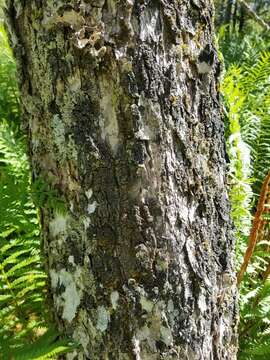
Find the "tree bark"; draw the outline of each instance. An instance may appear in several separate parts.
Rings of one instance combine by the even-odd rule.
[[[218,90],[219,63],[213,43],[213,8],[210,0],[150,0],[26,1],[8,0],[6,14],[11,43],[17,60],[19,82],[34,182],[46,189],[41,209],[41,217],[44,248],[55,315],[60,329],[81,342],[83,348],[68,355],[67,359],[153,360],[158,359],[235,359],[237,347],[236,333],[237,317],[235,275],[233,267],[234,247],[226,188],[224,139]],[[209,68],[199,64],[199,59],[208,61]]]

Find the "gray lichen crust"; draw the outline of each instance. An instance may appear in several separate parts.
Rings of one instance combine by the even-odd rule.
[[[236,332],[237,316],[235,279],[233,271],[234,248],[226,189],[223,128],[220,112],[218,86],[219,63],[213,45],[212,4],[210,0],[71,0],[67,1],[7,0],[6,16],[10,39],[17,60],[25,127],[28,133],[30,155],[34,179],[45,178],[51,189],[55,189],[66,205],[66,212],[59,212],[45,201],[41,209],[44,246],[55,314],[60,328],[81,342],[83,348],[68,355],[66,359],[152,360],[165,359],[198,360],[236,360]],[[198,63],[200,55],[207,48],[211,49],[211,57],[207,71]]]

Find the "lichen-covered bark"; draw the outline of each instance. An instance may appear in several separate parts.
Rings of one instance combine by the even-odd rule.
[[[67,1],[8,0],[6,17],[12,46],[17,60],[25,123],[29,136],[29,150],[35,182],[45,181],[49,190],[41,209],[45,255],[56,317],[60,328],[81,342],[82,350],[73,352],[67,359],[115,360],[184,359],[192,360],[223,359],[233,360],[236,356],[236,292],[233,265],[234,250],[225,181],[224,140],[218,93],[219,64],[215,51],[208,71],[199,69],[198,58],[207,45],[213,53],[213,8],[210,0],[71,0]],[[65,211],[58,209],[60,199],[65,205]]]

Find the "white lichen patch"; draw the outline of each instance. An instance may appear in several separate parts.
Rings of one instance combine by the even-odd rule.
[[[69,322],[73,320],[76,314],[77,309],[80,303],[82,291],[78,289],[76,284],[79,283],[79,279],[81,275],[81,269],[77,268],[75,272],[72,274],[68,272],[64,269],[62,269],[57,273],[54,269],[50,271],[51,283],[53,290],[58,286],[63,286],[65,290],[61,295],[55,298],[57,308],[63,307],[62,317]]]
[[[68,262],[73,265],[75,265],[74,258],[73,254],[72,256],[71,254],[68,258]]]
[[[90,199],[91,199],[93,194],[93,190],[91,188],[86,191],[85,190],[85,195],[89,202],[87,207],[87,211],[89,215],[95,212],[95,210],[97,206],[97,202],[95,201],[94,201],[90,203]]]
[[[69,360],[74,360],[75,359],[77,355],[77,351],[73,351],[72,353],[68,353],[66,356],[66,359]]]
[[[188,215],[190,223],[191,223],[195,220],[195,216],[196,206],[191,205],[188,210]]]
[[[142,140],[149,141],[151,139],[152,135],[150,130],[149,127],[145,126],[144,127],[139,129],[135,134],[135,136],[137,139]]]
[[[153,11],[154,10],[150,9],[142,12],[140,16],[140,21],[141,25],[140,30],[140,37],[141,41],[145,41],[150,40],[157,41],[158,35],[158,30],[157,26],[159,17],[158,16],[158,12],[157,10]]]
[[[204,314],[206,312],[207,308],[206,299],[204,295],[202,294],[200,294],[198,300],[198,306],[202,314]]]
[[[91,198],[93,194],[93,190],[91,188],[89,189],[85,192],[85,194],[88,200],[90,200],[90,198]]]
[[[160,331],[161,337],[161,341],[162,341],[168,346],[170,346],[172,344],[173,340],[172,334],[170,328],[162,326],[161,325]]]
[[[153,302],[142,296],[140,299],[140,302],[142,309],[146,311],[147,312],[151,312],[153,310],[154,304]]]
[[[89,227],[91,222],[89,218],[90,217],[84,217],[82,221],[84,226],[84,228],[86,231]]]
[[[77,46],[79,49],[83,49],[86,45],[88,45],[90,41],[89,40],[88,38],[84,38],[82,39],[78,38],[77,41]]]
[[[97,323],[96,328],[102,332],[106,331],[107,330],[110,319],[110,315],[105,306],[99,306],[97,309]]]
[[[171,346],[173,342],[173,338],[172,333],[167,316],[166,310],[172,313],[174,312],[174,306],[172,301],[169,301],[167,307],[164,301],[160,301],[156,303],[151,302],[145,298],[141,298],[140,302],[144,308],[148,310],[147,319],[147,324],[140,328],[136,333],[134,339],[140,342],[141,354],[144,347],[143,343],[147,341],[147,346],[151,349],[152,353],[156,351],[156,342],[161,341],[167,346]],[[144,359],[144,356],[141,357]]]
[[[132,340],[133,344],[133,350],[135,357],[136,360],[141,360],[140,351],[140,343],[139,339],[138,339],[135,337],[134,336]]]
[[[220,318],[218,326],[218,330],[219,336],[221,343],[224,339],[224,335],[226,331],[227,328],[228,330],[229,322],[226,324],[223,318]]]
[[[95,201],[92,203],[88,204],[87,209],[87,211],[89,215],[95,212],[97,206],[97,202]]]
[[[50,275],[51,285],[53,289],[55,289],[58,283],[58,275],[56,271],[52,269],[51,271],[50,269]]]
[[[140,341],[146,340],[151,338],[151,334],[150,329],[146,326],[142,327],[142,328],[138,330],[137,335],[137,339]]]
[[[63,301],[64,299],[63,315],[63,319],[67,320],[68,322],[72,321],[76,314],[77,307],[79,306],[80,302],[80,293],[77,291],[76,284],[71,274],[70,274],[65,271],[64,271],[62,275],[62,278],[60,278],[60,283],[61,283],[66,287],[65,291],[62,295]]]
[[[116,310],[118,305],[119,295],[118,291],[113,291],[110,295],[110,299],[112,306],[113,309]]]
[[[59,236],[57,235],[62,234],[66,233],[68,224],[68,216],[66,216],[62,214],[56,214],[55,219],[50,222],[49,226],[50,234],[54,237]]]

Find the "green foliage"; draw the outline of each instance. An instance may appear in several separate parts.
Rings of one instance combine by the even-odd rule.
[[[232,216],[235,224],[237,243],[237,263],[240,268],[249,238],[255,207],[263,181],[270,168],[270,59],[269,42],[256,33],[243,37],[236,33],[228,37],[220,36],[227,71],[222,87],[227,113],[226,121],[227,135],[227,147],[230,159],[229,174],[231,186],[230,195],[232,206]],[[264,222],[257,240],[257,244],[253,253],[240,288],[239,359],[247,360],[266,359],[270,358],[270,281],[267,276],[266,270],[270,261],[269,225],[268,204],[264,208]]]
[[[46,276],[43,270],[40,248],[40,243],[38,214],[32,198],[37,192],[44,192],[44,186],[36,186],[31,190],[29,165],[27,160],[24,137],[20,134],[17,90],[15,78],[15,66],[2,28],[0,28],[0,200],[0,328],[0,349],[1,359],[28,360],[33,359],[37,360],[53,358],[72,350],[76,346],[66,339],[62,340],[57,332],[53,330],[49,324],[49,315],[44,300],[46,289]],[[48,190],[45,195],[51,202],[55,196]]]
[[[7,352],[5,347],[2,351],[3,360],[9,360],[12,353],[12,359],[19,360],[38,360],[55,359],[58,355],[62,355],[71,351],[77,347],[78,345],[67,340],[60,340],[59,335],[54,329],[50,328],[33,343],[25,344],[21,347],[17,346],[12,350],[11,354],[9,349]]]
[[[13,59],[11,50],[10,50],[5,32],[0,22],[0,48],[1,52],[0,59],[0,82],[1,86],[0,97],[0,123],[8,122],[13,131],[18,132],[20,124],[20,115],[18,97],[18,93],[16,77],[16,68],[15,63]]]
[[[69,344],[68,340],[60,340],[57,334],[51,330],[41,337],[48,326],[48,315],[44,300],[46,276],[43,270],[39,247],[40,245],[38,215],[31,198],[28,161],[25,156],[23,142],[18,139],[14,140],[14,135],[7,125],[1,125],[0,130],[0,195],[1,199],[0,206],[0,215],[1,219],[0,228],[0,351],[4,359],[10,359],[11,355],[13,359],[47,359],[71,350],[74,345]]]
[[[227,117],[226,121],[227,133],[227,149],[230,160],[229,173],[230,185],[230,197],[232,205],[231,215],[235,225],[236,230],[238,262],[241,262],[246,245],[246,240],[249,233],[251,220],[250,207],[251,199],[253,195],[250,184],[250,152],[248,146],[243,140],[241,132],[240,119],[241,113],[246,97],[239,84],[238,80],[242,70],[236,66],[231,66],[227,72],[221,87],[227,109]]]
[[[270,167],[270,85],[269,81],[270,71],[270,51],[268,52],[261,52],[251,69],[246,65],[243,66],[243,71],[239,79],[241,86],[242,92],[246,94],[246,99],[241,112],[241,126],[243,139],[249,146],[251,150],[251,158],[252,176],[254,179],[254,191],[258,194],[261,185]]]
[[[255,30],[249,32],[249,35],[240,32],[236,30],[231,32],[228,35],[228,25],[223,25],[219,30],[218,38],[220,50],[223,54],[226,66],[229,67],[233,64],[235,65],[242,66],[243,63],[247,68],[251,69],[258,58],[260,53],[266,51],[270,51],[270,39],[269,34],[260,32],[259,30]]]
[[[241,315],[241,319],[239,331],[240,348],[239,359],[242,360],[251,359],[249,360],[265,359],[269,358],[270,352],[270,280],[267,280],[259,286],[257,279],[252,275],[253,288],[249,290],[246,286],[242,289],[240,305]]]
[[[245,214],[248,218],[249,212],[248,204],[251,200],[256,201],[256,195],[258,195],[263,181],[270,167],[270,88],[269,84],[270,68],[270,52],[261,52],[251,68],[245,62],[242,66],[234,65],[230,66],[223,81],[222,89],[227,107],[227,116],[228,150],[231,162],[230,167],[230,176],[232,184],[231,191],[231,199],[233,203],[233,217],[236,226],[241,232],[246,226]],[[252,183],[253,192],[252,193],[249,185]],[[240,224],[244,221],[245,226]]]

